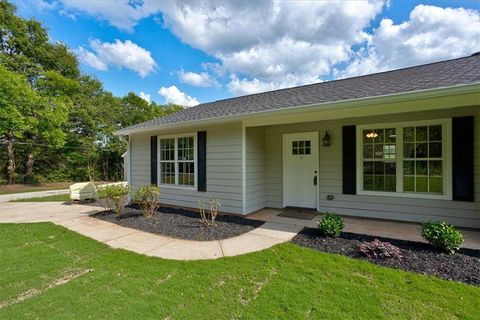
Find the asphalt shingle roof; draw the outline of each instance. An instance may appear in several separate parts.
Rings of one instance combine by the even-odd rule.
[[[480,55],[476,54],[472,56],[379,73],[368,75],[331,81],[238,97],[201,104],[195,107],[188,108],[176,113],[161,117],[120,130],[125,131],[195,121],[212,119],[220,117],[245,115],[297,106],[316,104],[402,93],[414,91],[476,83],[480,83]]]

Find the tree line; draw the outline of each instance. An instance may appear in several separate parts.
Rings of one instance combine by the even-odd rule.
[[[117,97],[103,88],[102,83],[91,76],[81,73],[76,55],[64,43],[50,42],[47,30],[36,19],[25,19],[16,15],[16,7],[5,0],[0,0],[0,183],[36,183],[47,181],[123,180],[123,161],[121,156],[126,149],[126,142],[112,133],[118,129],[180,110],[183,107],[172,105],[158,105],[154,102],[149,103],[134,93],[129,93],[123,97]]]

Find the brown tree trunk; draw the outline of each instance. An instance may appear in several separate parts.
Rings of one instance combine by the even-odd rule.
[[[7,135],[7,174],[8,184],[14,184],[15,161],[14,160],[13,139],[13,132],[9,131]]]
[[[33,174],[33,168],[35,160],[33,154],[34,153],[29,153],[28,156],[26,164],[26,175],[28,176],[32,176]]]

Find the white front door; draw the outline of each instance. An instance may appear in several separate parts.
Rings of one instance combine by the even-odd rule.
[[[283,134],[283,203],[284,207],[290,206],[294,207],[313,208],[317,208],[318,160],[319,155],[318,146],[318,132],[307,132],[303,133]]]

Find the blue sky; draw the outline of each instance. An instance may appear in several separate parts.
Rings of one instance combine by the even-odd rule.
[[[38,19],[47,27],[52,40],[66,43],[80,57],[82,72],[93,75],[102,81],[106,89],[121,97],[131,91],[160,103],[180,103],[188,106],[234,96],[364,74],[464,56],[480,50],[480,1],[434,1],[382,0],[341,2],[326,1],[308,2],[241,2],[213,1],[177,2],[139,0],[105,1],[55,0],[15,1],[21,16]]]

